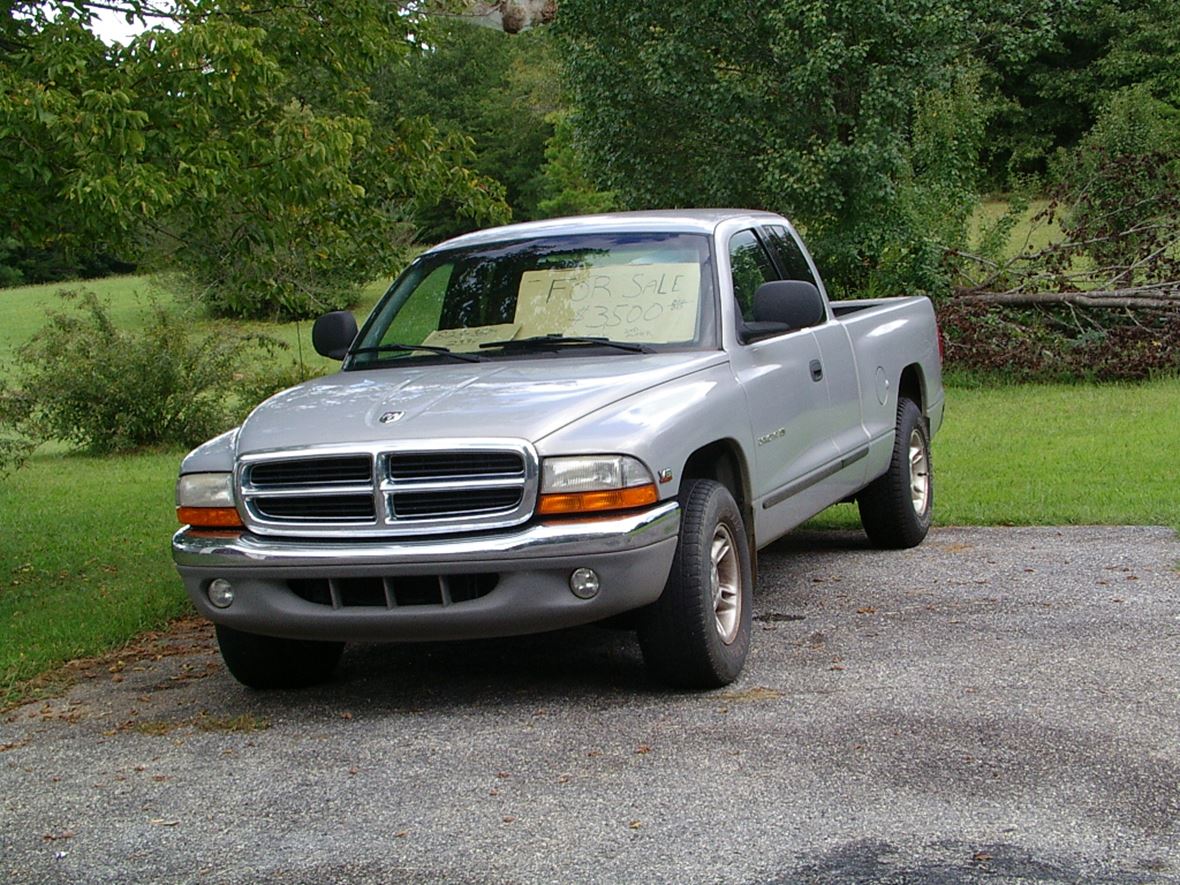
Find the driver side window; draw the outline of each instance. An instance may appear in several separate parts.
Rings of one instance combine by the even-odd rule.
[[[754,293],[762,283],[779,279],[772,261],[753,231],[745,230],[732,236],[729,243],[729,250],[734,292],[737,303],[737,308],[743,320],[748,322],[753,320]]]

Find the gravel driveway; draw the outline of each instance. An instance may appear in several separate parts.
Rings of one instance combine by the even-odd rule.
[[[631,635],[595,628],[496,642],[348,649],[337,681],[313,691],[260,694],[241,688],[222,669],[206,626],[190,621],[120,657],[79,667],[79,681],[65,697],[0,715],[0,879],[9,882],[95,881],[302,882],[468,881],[713,882],[1180,881],[1180,542],[1168,528],[937,529],[916,551],[869,551],[859,533],[796,534],[762,553],[753,649],[741,681],[716,693],[670,693],[649,681]]]

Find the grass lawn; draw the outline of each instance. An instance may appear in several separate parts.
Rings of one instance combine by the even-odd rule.
[[[1032,251],[1039,251],[1053,242],[1061,239],[1061,231],[1058,222],[1047,223],[1043,220],[1034,221],[1035,216],[1049,206],[1048,200],[1033,200],[1029,205],[1009,235],[1004,253],[1009,256]],[[1008,211],[1009,203],[1006,199],[987,199],[980,204],[970,220],[969,233],[969,242],[976,242],[984,228],[993,224]]]
[[[131,330],[142,326],[154,301],[177,310],[185,309],[183,302],[148,276],[122,276],[98,280],[16,287],[0,290],[0,315],[4,320],[0,335],[0,380],[13,377],[13,359],[19,347],[44,325],[47,312],[53,310],[70,312],[70,303],[58,297],[60,291],[86,289],[96,292],[107,304],[111,319],[119,328]],[[326,370],[337,364],[318,355],[310,345],[311,321],[275,323],[204,319],[194,325],[194,334],[231,331],[263,333],[287,343],[290,348],[278,357],[284,363],[297,361],[302,342],[302,357],[306,364]],[[388,286],[390,280],[379,280],[364,288],[360,302],[354,311],[360,323]]]
[[[47,284],[0,289],[0,313],[3,317],[3,329],[0,333],[0,378],[11,377],[10,365],[17,349],[44,325],[47,311],[63,309],[68,304],[55,296],[61,290],[89,289],[110,303],[111,320],[121,328],[133,327],[139,323],[151,297],[157,297],[161,303],[170,304],[175,301],[170,294],[164,292],[147,277],[137,276],[119,276],[90,281]]]
[[[944,426],[933,442],[936,525],[1162,524],[1180,529],[1180,378],[1131,385],[1020,385],[977,388],[949,388]],[[842,527],[859,525],[856,505],[838,505],[814,520],[811,525]]]
[[[137,634],[184,613],[188,604],[170,562],[169,537],[176,527],[172,493],[179,453],[97,458],[58,454],[36,455],[27,466],[0,481],[0,706],[17,691],[20,682],[66,660],[119,646]]]

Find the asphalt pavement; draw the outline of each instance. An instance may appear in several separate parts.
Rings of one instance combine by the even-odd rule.
[[[349,647],[335,681],[312,690],[256,693],[237,685],[221,666],[208,626],[192,620],[108,659],[73,664],[77,682],[64,696],[0,714],[0,880],[7,882],[995,882],[1180,882],[1180,541],[1169,528],[1072,528],[936,529],[919,549],[901,552],[871,551],[859,533],[797,533],[761,553],[752,654],[738,683],[706,693],[668,692],[647,676],[632,634],[598,628],[490,642]]]

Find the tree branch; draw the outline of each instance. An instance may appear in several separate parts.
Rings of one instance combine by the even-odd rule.
[[[1015,306],[1030,306],[1052,304],[1061,304],[1095,308],[1180,310],[1180,281],[1170,281],[1161,283],[1118,289],[1096,290],[1081,292],[1029,292],[1015,291],[1001,292],[966,290],[961,289],[956,291],[956,300],[967,303],[979,303]]]

